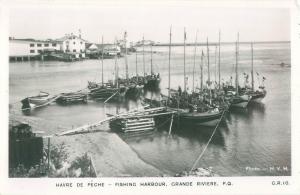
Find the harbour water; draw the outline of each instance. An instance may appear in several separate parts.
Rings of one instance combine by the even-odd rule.
[[[260,75],[266,77],[265,85],[267,90],[267,94],[262,103],[250,105],[247,110],[236,110],[229,113],[226,117],[226,124],[222,124],[196,167],[210,167],[221,176],[291,175],[291,116],[290,67],[279,65],[283,63],[290,65],[290,43],[272,43],[270,44],[254,44],[254,60],[255,82],[256,88],[258,84],[256,71]],[[87,81],[101,81],[101,62],[97,60],[86,60],[76,62],[38,61],[9,63],[9,99],[11,111],[11,115],[22,115],[19,101],[25,97],[36,95],[42,90],[53,94],[76,91],[87,87]],[[160,129],[156,131],[139,134],[118,134],[136,153],[141,159],[167,174],[174,174],[185,170],[189,170],[209,139],[213,129],[204,127],[199,129],[187,128],[180,128],[168,136],[168,129]],[[104,118],[107,113],[115,113],[116,109],[115,104],[106,104],[91,101],[86,104],[82,104],[67,106],[62,106],[54,104],[32,112],[29,116],[23,116],[26,120],[36,121],[36,128],[45,130],[45,134],[50,134],[74,127],[98,121]],[[153,47],[153,71],[159,73],[162,79],[161,83],[162,93],[167,93],[166,89],[168,81],[168,47]],[[172,47],[171,66],[171,87],[176,89],[179,85],[183,86],[183,47]],[[188,87],[191,91],[192,85],[193,70],[195,70],[195,86],[199,87],[200,77],[200,58],[201,50],[206,51],[206,47],[197,47],[196,65],[194,69],[194,46],[187,47],[186,68],[188,79]],[[228,81],[231,75],[234,79],[235,49],[234,45],[223,45],[221,49],[221,72],[222,81]],[[240,84],[244,83],[243,72],[250,74],[251,60],[250,44],[240,44],[239,74]],[[104,80],[114,79],[115,59],[104,59]],[[217,74],[215,70],[215,47],[210,45],[210,62],[211,78],[215,79]],[[136,74],[136,57],[133,53],[128,56],[129,72],[132,76]],[[146,72],[150,73],[150,48],[146,46],[144,55]],[[143,74],[143,56],[139,47],[137,64],[139,76]],[[117,60],[121,76],[125,77],[125,61],[123,57]],[[207,68],[204,68],[205,81],[207,75]]]

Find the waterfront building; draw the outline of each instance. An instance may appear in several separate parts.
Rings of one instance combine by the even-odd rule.
[[[121,54],[121,50],[120,46],[113,44],[100,44],[90,43],[86,43],[86,53],[89,58],[101,58],[102,54],[102,50],[105,58],[111,58],[117,55],[120,56]]]
[[[86,44],[89,42],[81,38],[81,35],[77,36],[73,34],[66,34],[65,36],[59,39],[54,40],[60,43],[60,50],[65,53],[72,54],[77,58],[85,58]]]
[[[45,40],[25,39],[17,39],[10,37],[9,40],[9,55],[11,60],[16,60],[14,61],[21,60],[28,60],[36,58],[40,56],[40,54],[46,50],[54,50],[52,51],[60,50],[60,46],[59,42],[52,40]]]
[[[18,39],[11,37],[9,39],[9,56],[10,60],[19,61],[35,59],[39,59],[43,60],[44,54],[49,51],[59,53],[64,53],[69,54],[73,56],[78,59],[81,58],[85,58],[86,46],[87,41],[81,38],[81,35],[77,36],[72,34],[67,34],[63,37],[55,40],[49,39],[45,40],[27,39]]]

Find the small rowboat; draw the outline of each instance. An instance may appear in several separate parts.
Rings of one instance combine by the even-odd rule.
[[[22,106],[22,110],[25,110],[32,109],[45,106],[56,100],[60,96],[50,96],[49,93],[44,92],[40,92],[39,95],[35,96],[28,97],[22,100],[21,99]]]

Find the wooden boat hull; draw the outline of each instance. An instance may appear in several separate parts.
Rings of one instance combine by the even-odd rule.
[[[231,107],[240,108],[246,108],[249,102],[250,101],[242,101],[238,102],[235,102],[231,104]]]
[[[231,103],[230,107],[239,108],[246,108],[248,105],[251,98],[251,96],[247,95],[242,95],[244,96],[240,96],[232,97],[232,98],[230,102]],[[250,98],[245,98],[248,97]]]
[[[201,126],[216,126],[220,119],[223,113],[223,111],[219,111],[217,112],[212,112],[198,113],[196,112],[178,113],[179,121],[179,123],[184,125]]]
[[[89,94],[92,98],[97,99],[102,99],[104,100],[110,97],[117,92],[118,92],[119,89],[117,88],[105,88],[107,89],[103,88],[105,89],[95,89],[91,90],[91,92]]]
[[[62,93],[64,94],[60,94],[60,96],[56,101],[57,103],[61,104],[65,104],[82,103],[86,103],[87,101],[87,95],[82,93]]]
[[[54,97],[43,98],[45,97],[38,99],[40,98],[27,97],[29,98],[26,98],[22,100],[21,101],[22,105],[22,109],[32,109],[43,106],[43,105],[47,105],[50,102],[54,100]]]
[[[257,102],[258,103],[262,101],[262,98],[263,100],[266,95],[265,93],[261,92],[256,92],[252,94],[252,97],[250,101],[253,102]]]

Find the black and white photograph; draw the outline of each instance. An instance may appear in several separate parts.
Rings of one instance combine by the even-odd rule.
[[[151,182],[114,182],[107,184],[116,187],[129,186],[188,186],[190,182],[159,182],[154,178],[190,178],[281,177],[292,176],[293,168],[292,160],[291,89],[291,77],[293,65],[291,59],[291,9],[286,6],[206,6],[193,2],[162,3],[136,2],[119,3],[115,2],[85,4],[81,2],[75,6],[66,4],[37,4],[13,5],[6,10],[8,22],[7,36],[8,86],[8,120],[7,139],[7,178],[95,178],[151,178]],[[64,182],[55,187],[66,187]],[[279,185],[285,185],[283,180]]]

